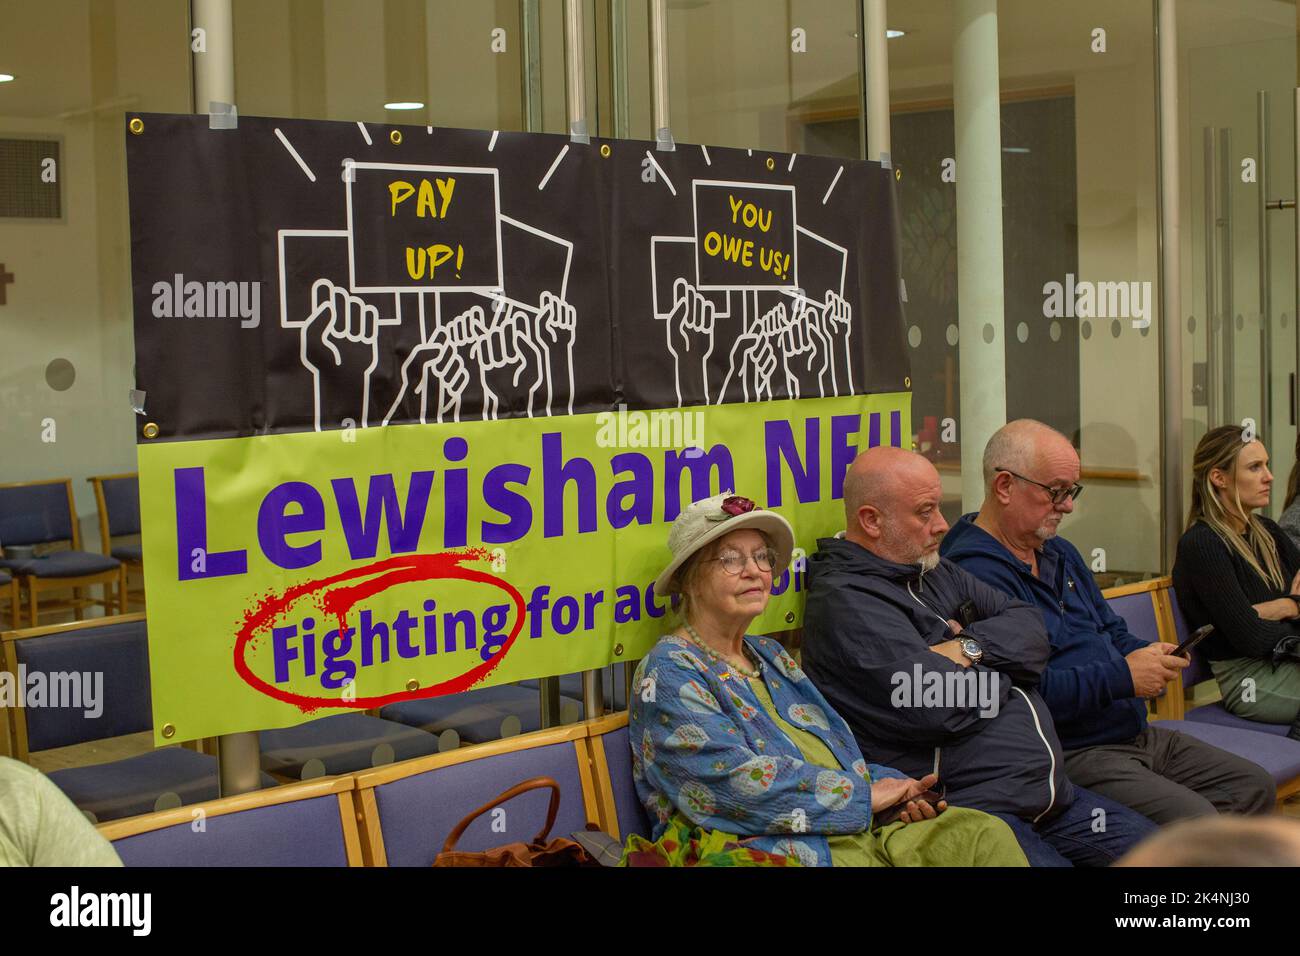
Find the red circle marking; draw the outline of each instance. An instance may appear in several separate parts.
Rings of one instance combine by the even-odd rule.
[[[494,575],[464,566],[470,562],[485,559],[490,555],[484,548],[457,552],[396,556],[316,581],[308,581],[290,588],[280,595],[269,594],[245,613],[234,648],[234,665],[239,677],[258,692],[298,707],[306,713],[325,707],[337,708],[370,709],[401,701],[435,697],[466,690],[485,679],[503,660],[522,629],[526,613],[522,596],[516,588]],[[259,633],[266,630],[298,600],[338,584],[360,579],[369,578],[361,583],[323,593],[319,606],[324,613],[337,618],[340,631],[344,630],[347,615],[358,602],[400,584],[447,578],[488,584],[504,590],[514,602],[517,619],[506,640],[493,657],[446,681],[413,691],[402,691],[380,696],[350,699],[301,695],[272,685],[253,673],[246,660],[248,645]]]

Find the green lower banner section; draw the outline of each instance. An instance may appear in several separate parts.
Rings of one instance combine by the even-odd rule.
[[[910,394],[894,393],[840,398],[752,403],[667,411],[602,413],[551,418],[417,425],[142,445],[139,458],[155,738],[158,744],[290,725],[332,714],[526,679],[585,670],[640,657],[676,622],[672,608],[652,593],[652,581],[668,562],[669,523],[688,502],[727,490],[746,496],[792,521],[798,547],[793,567],[774,581],[771,604],[752,630],[766,634],[799,626],[807,577],[801,556],[844,525],[840,490],[845,470],[859,450],[877,444],[910,444]]]

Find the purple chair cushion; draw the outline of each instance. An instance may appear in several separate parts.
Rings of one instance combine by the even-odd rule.
[[[509,730],[517,720],[518,728],[514,733],[527,733],[541,729],[540,691],[513,685],[502,685],[435,698],[405,701],[385,706],[379,713],[383,719],[414,727],[435,735],[450,729],[457,731],[463,742],[480,743],[514,735],[503,733],[503,723],[509,718],[516,718],[505,726]]]
[[[638,797],[632,772],[631,753],[628,728],[625,726],[616,731],[600,735],[599,740],[603,747],[608,768],[621,840],[625,843],[629,835],[634,833],[649,839],[652,829],[650,820]]]
[[[180,747],[168,747],[137,756],[107,763],[56,771],[47,775],[78,808],[91,813],[100,822],[152,812],[159,797],[165,793],[174,793],[183,805],[218,799],[218,765],[215,757]],[[273,787],[277,783],[266,774],[262,774],[262,787]]]
[[[1185,689],[1189,689],[1205,681],[1214,679],[1206,657],[1197,649],[1193,649],[1189,655],[1190,665],[1182,672],[1182,681]],[[1172,587],[1168,591],[1177,642],[1181,643],[1191,636],[1191,632],[1179,606],[1176,593]]]
[[[536,776],[555,778],[561,789],[561,805],[550,836],[565,836],[584,829],[587,821],[575,742],[567,741],[478,759],[435,769],[374,787],[374,792],[389,866],[430,866],[452,830],[464,817],[517,784]],[[469,826],[458,843],[457,850],[480,851],[514,842],[530,843],[545,822],[550,790],[537,790],[520,795],[503,806],[503,813],[487,812]]]
[[[1152,643],[1159,640],[1159,627],[1151,592],[1141,592],[1108,599],[1107,602],[1114,613],[1123,618],[1129,630],[1135,637]]]
[[[142,545],[120,545],[112,547],[111,552],[113,557],[124,563],[142,563]]]
[[[1300,777],[1300,742],[1271,734],[1201,722],[1168,720],[1157,723],[1159,727],[1184,733],[1255,763],[1270,773],[1275,783],[1280,786]]]
[[[383,764],[431,754],[438,751],[438,739],[422,730],[361,713],[332,715],[292,727],[259,732],[262,769],[295,778],[301,778],[305,762],[314,759],[321,760],[327,775],[345,774]]]
[[[109,525],[109,535],[113,537],[140,533],[141,528],[138,477],[133,476],[125,478],[110,479],[102,481],[102,488]]]
[[[347,859],[337,794],[330,794],[303,800],[206,817],[203,831],[196,832],[190,822],[115,840],[113,846],[126,866],[177,867],[215,866],[220,867],[253,866],[304,867],[347,866]]]
[[[29,545],[71,540],[73,535],[67,485],[61,481],[18,487],[0,488],[0,541],[8,545]]]
[[[1192,722],[1268,734],[1285,737],[1289,729],[1289,725],[1281,724],[1269,724],[1251,720],[1231,714],[1222,703],[1217,702],[1198,707],[1185,713],[1185,719]]]
[[[83,551],[59,551],[41,557],[6,560],[6,566],[19,574],[32,576],[43,579],[52,578],[68,578],[101,573],[119,568],[121,563],[117,558]]]

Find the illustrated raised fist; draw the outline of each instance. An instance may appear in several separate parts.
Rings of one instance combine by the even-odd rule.
[[[684,278],[677,278],[673,286],[673,307],[666,322],[667,348],[674,358],[676,386],[679,406],[683,404],[682,386],[685,382],[688,392],[697,387],[701,389],[704,399],[708,402],[708,360],[714,348],[715,306]]]
[[[345,413],[339,419],[351,417],[367,425],[370,377],[378,363],[378,309],[328,279],[322,278],[314,282],[312,288],[312,312],[300,330],[301,360],[316,379],[315,398],[316,429],[336,425],[336,421],[322,422],[323,391],[329,394],[331,410],[339,409]]]

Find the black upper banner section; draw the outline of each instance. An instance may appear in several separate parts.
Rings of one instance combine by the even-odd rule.
[[[601,139],[584,146],[557,135],[240,117],[237,130],[209,129],[207,116],[138,114],[144,129],[127,134],[137,379],[161,438],[199,438],[416,422],[443,422],[679,406],[904,390],[906,375],[892,173],[876,164],[819,157],[686,145],[661,153],[649,142]]]

